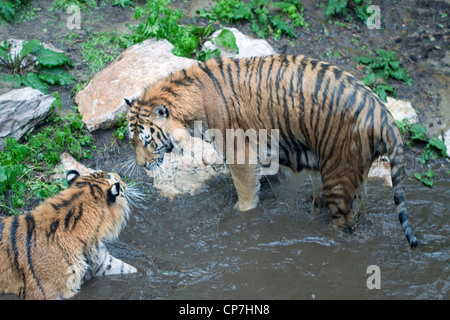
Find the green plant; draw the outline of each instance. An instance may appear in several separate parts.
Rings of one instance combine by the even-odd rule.
[[[405,69],[400,67],[401,63],[395,56],[395,52],[377,49],[377,56],[373,57],[361,56],[354,57],[355,62],[367,66],[365,71],[366,75],[362,80],[363,83],[371,87],[379,96],[383,101],[387,102],[388,91],[391,95],[396,95],[393,87],[386,84],[389,78],[392,78],[403,82],[410,86],[412,85],[412,80]]]
[[[55,92],[55,101],[52,107],[55,111],[47,120],[47,124],[32,134],[27,135],[22,144],[13,138],[6,138],[6,151],[0,151],[0,212],[14,214],[20,212],[17,210],[32,202],[36,202],[51,196],[62,190],[61,181],[53,181],[48,177],[54,173],[54,168],[60,160],[60,154],[66,150],[79,159],[92,157],[92,150],[96,149],[91,138],[83,128],[81,117],[76,110],[66,115],[58,115],[54,109],[62,107],[59,93]]]
[[[353,16],[355,16],[364,22],[366,22],[369,16],[367,12],[367,7],[371,5],[371,1],[367,0],[355,0],[351,1],[347,0],[329,0],[326,7],[325,14],[328,18],[342,14],[346,20],[351,21],[353,20]]]
[[[447,150],[446,146],[443,141],[436,137],[432,139],[428,139],[426,133],[426,129],[421,125],[417,123],[411,125],[407,119],[403,119],[402,121],[397,121],[397,125],[402,135],[410,140],[405,144],[409,147],[413,147],[412,146],[418,143],[425,144],[425,146],[421,158],[421,164],[425,165],[431,160],[436,160],[440,156],[444,159],[447,155]],[[434,175],[435,175],[429,167],[428,169],[423,175],[415,172],[414,177],[429,187],[433,187],[435,183],[433,179]]]
[[[29,3],[29,1],[25,0],[26,1],[20,0],[1,0],[0,3],[0,21],[5,21],[9,23],[13,23],[16,19],[16,17],[17,11],[20,7]]]
[[[45,48],[38,39],[34,39],[28,42],[24,42],[20,53],[13,55],[11,52],[11,46],[9,42],[4,41],[3,45],[0,45],[0,66],[8,70],[10,74],[0,73],[0,81],[11,82],[16,87],[23,85],[35,88],[46,94],[48,93],[49,85],[71,85],[74,81],[74,77],[68,72],[64,70],[65,65],[73,67],[73,63],[68,56],[61,52],[56,52],[52,50]]]
[[[431,188],[434,187],[435,183],[433,179],[435,175],[435,173],[430,169],[432,168],[428,168],[428,170],[424,173],[423,177],[421,174],[417,173],[414,174],[414,177],[425,185]]]
[[[122,51],[124,49],[133,44],[129,38],[129,35],[125,34],[119,34],[116,32],[89,32],[90,39],[85,41],[81,45],[81,53],[84,61],[91,71],[91,74],[95,74],[100,70],[104,68],[107,63],[113,61]]]
[[[132,6],[132,0],[116,0],[113,4],[113,6],[120,6],[121,8],[125,8],[127,6]]]
[[[220,21],[226,23],[233,23],[239,21],[250,21],[252,30],[262,38],[266,38],[268,34],[271,34],[275,40],[278,40],[282,34],[286,34],[287,36],[297,38],[294,27],[305,26],[310,26],[305,20],[303,16],[303,8],[300,1],[292,0],[275,1],[261,0],[251,0],[251,2],[245,3],[240,0],[216,0],[217,3],[210,13],[203,9],[198,11],[201,17],[207,18],[214,22]],[[285,16],[289,18],[287,22]]]
[[[117,128],[113,135],[115,138],[116,136],[120,139],[118,140],[123,140],[127,134],[128,129],[127,128],[127,119],[125,113],[121,113],[118,118],[118,123]]]
[[[201,27],[193,25],[185,25],[181,23],[183,16],[182,12],[178,9],[173,10],[169,8],[167,0],[148,0],[144,7],[137,7],[135,10],[135,19],[142,19],[139,25],[131,28],[134,33],[131,37],[132,43],[138,43],[150,38],[165,39],[174,45],[172,52],[178,56],[193,58],[204,61],[212,57],[220,55],[219,50],[212,50],[204,47],[203,43],[210,38],[211,34],[215,31],[212,24],[205,27]],[[231,46],[232,48],[236,47],[235,41],[233,45],[226,41],[221,44]]]

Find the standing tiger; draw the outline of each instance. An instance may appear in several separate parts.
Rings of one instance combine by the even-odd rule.
[[[95,172],[83,177],[74,169],[66,173],[69,187],[40,205],[31,213],[9,217],[0,222],[0,292],[14,294],[25,299],[66,299],[75,295],[80,289],[81,284],[93,276],[132,273],[136,272],[135,268],[111,256],[104,245],[104,241],[116,238],[124,225],[130,211],[127,199],[126,186],[116,173]]]
[[[150,168],[162,163],[163,156],[176,146],[183,147],[185,134],[173,134],[182,130],[192,134],[195,121],[200,121],[206,129],[214,128],[226,135],[226,129],[279,129],[279,163],[296,172],[306,169],[320,172],[325,200],[331,211],[332,224],[336,229],[346,230],[354,224],[354,215],[351,209],[353,199],[366,180],[370,166],[379,155],[387,153],[390,161],[396,211],[409,244],[414,247],[418,244],[409,223],[405,202],[404,180],[405,176],[403,146],[402,138],[393,118],[377,95],[355,77],[333,65],[304,56],[275,55],[271,56],[239,59],[225,58],[215,58],[175,73],[149,86],[140,97],[134,100],[127,100],[130,135],[136,148],[136,164]],[[238,196],[237,210],[244,211],[257,207],[261,164],[248,163],[229,165]]]

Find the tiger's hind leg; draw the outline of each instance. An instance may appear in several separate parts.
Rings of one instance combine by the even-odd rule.
[[[240,211],[246,211],[254,208],[258,205],[259,199],[259,195],[260,183],[259,179],[261,170],[259,164],[235,164],[229,165],[232,175],[233,181],[237,191],[238,197],[238,201],[234,208]]]
[[[332,218],[332,226],[336,229],[346,231],[351,230],[355,222],[355,216],[352,205],[358,186],[354,186],[354,181],[358,181],[359,179],[353,179],[349,176],[355,175],[351,173],[347,173],[347,175],[336,178],[336,177],[331,178],[323,177],[323,189],[325,200],[330,210]]]

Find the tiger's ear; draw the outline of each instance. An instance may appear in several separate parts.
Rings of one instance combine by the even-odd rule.
[[[79,172],[75,170],[69,170],[66,175],[66,179],[67,179],[69,187],[80,175]]]
[[[124,99],[127,105],[131,107],[134,101],[134,100],[131,99],[131,100],[124,98],[126,99]]]
[[[107,203],[109,204],[114,203],[117,196],[119,196],[120,192],[120,184],[119,182],[115,182],[110,188],[107,193]]]
[[[161,117],[166,118],[169,116],[169,112],[165,106],[163,105],[159,105],[155,107],[153,111],[155,114]]]

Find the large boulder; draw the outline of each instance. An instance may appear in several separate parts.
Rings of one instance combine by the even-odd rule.
[[[135,45],[127,49],[113,62],[94,76],[84,89],[76,95],[75,100],[79,108],[79,112],[83,115],[83,120],[89,131],[111,128],[115,124],[118,114],[126,111],[126,106],[124,102],[124,98],[132,98],[140,96],[143,92],[145,88],[154,82],[174,72],[190,66],[194,64],[195,60],[176,56],[171,53],[173,46],[166,40],[161,40],[149,39],[140,44]]]
[[[4,138],[13,137],[18,140],[23,137],[26,133],[34,129],[35,126],[43,121],[51,112],[51,106],[55,98],[50,95],[45,95],[36,89],[26,87],[24,88],[12,90],[0,96],[0,149],[4,149],[5,143]]]

